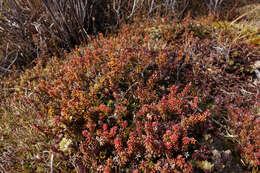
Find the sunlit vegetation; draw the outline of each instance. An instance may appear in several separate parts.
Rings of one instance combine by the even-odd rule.
[[[29,1],[16,0],[12,2],[7,0],[2,2],[2,8],[0,28],[4,42],[2,48],[0,95],[0,170],[4,172],[107,172],[166,172],[258,172],[260,163],[260,110],[259,97],[260,79],[257,75],[259,71],[259,28],[245,22],[244,18],[260,22],[256,17],[252,17],[252,13],[258,14],[259,4],[254,4],[251,16],[247,16],[244,10],[225,9],[227,1],[209,1],[212,3],[199,5],[196,1],[154,1],[158,8],[149,1],[124,1],[120,4],[115,0],[109,1],[106,5],[88,6],[89,1],[68,1],[71,6],[64,6],[64,11],[55,11],[64,4],[55,2],[50,6],[51,1]],[[32,22],[54,22],[53,30],[38,32],[28,24],[27,39],[22,42],[13,42],[24,37],[13,37],[21,28],[17,28],[16,32],[5,29],[14,27],[4,21],[17,18],[14,7],[24,13],[24,18],[31,17]],[[97,13],[86,13],[86,20],[80,21],[87,10],[77,11],[78,22],[69,17],[83,3],[90,8],[96,7]],[[48,17],[44,21],[32,11],[27,11],[32,7],[39,10]],[[101,26],[91,22],[101,19],[99,15],[106,15]],[[17,3],[13,8],[13,13],[5,13],[12,3]],[[64,13],[66,21],[57,21]],[[217,17],[225,10],[227,16]],[[202,10],[201,16],[197,10],[200,6]],[[97,14],[102,8],[106,13]],[[242,6],[246,2],[235,1]],[[78,28],[87,31],[82,33]],[[112,23],[106,23],[110,18]]]

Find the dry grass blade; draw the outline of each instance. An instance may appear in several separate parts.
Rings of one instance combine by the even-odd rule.
[[[229,26],[231,26],[238,21],[244,17],[250,14],[255,12],[256,11],[260,9],[260,5],[257,6],[253,9],[250,11],[248,11],[244,13],[238,17],[229,24]]]

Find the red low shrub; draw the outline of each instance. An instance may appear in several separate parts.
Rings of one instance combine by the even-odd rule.
[[[55,76],[54,80],[46,82],[44,80],[40,83],[38,92],[39,98],[45,106],[46,113],[55,119],[55,128],[63,132],[65,136],[69,136],[73,139],[73,143],[80,143],[80,151],[83,158],[81,163],[89,170],[130,170],[139,169],[145,171],[179,171],[192,172],[191,157],[196,149],[200,150],[200,144],[197,142],[210,126],[208,119],[209,111],[201,112],[197,109],[198,103],[196,91],[190,92],[192,84],[183,85],[175,83],[178,65],[180,61],[168,48],[161,48],[155,49],[150,47],[149,43],[154,44],[150,38],[153,34],[142,32],[151,25],[147,23],[147,26],[141,26],[133,32],[131,28],[123,26],[122,36],[105,38],[101,34],[98,41],[93,41],[84,51],[84,56],[77,56],[81,52],[76,53],[64,64],[60,68],[60,75]],[[179,28],[168,28],[170,33],[182,34],[183,30]],[[165,43],[172,38],[159,29],[159,33],[165,38]]]

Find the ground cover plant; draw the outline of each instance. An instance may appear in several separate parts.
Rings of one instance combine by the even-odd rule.
[[[230,0],[221,1],[217,0],[204,1],[198,0],[151,0],[112,0],[108,1],[82,0],[59,0],[55,1],[47,0],[42,1],[38,0],[0,0],[0,32],[1,42],[0,51],[1,55],[0,64],[0,75],[10,72],[10,68],[14,63],[16,67],[31,66],[35,64],[31,62],[37,58],[43,58],[47,59],[55,54],[62,57],[63,49],[71,51],[77,45],[88,42],[89,38],[89,34],[96,34],[100,32],[110,32],[119,27],[121,23],[131,23],[136,16],[149,18],[153,16],[169,16],[181,19],[186,15],[188,11],[191,11],[193,16],[213,14],[218,14],[221,12],[220,16],[228,16],[227,18],[235,17],[237,13],[234,8],[255,1],[253,0],[247,1],[241,0],[237,0],[231,8],[230,4]],[[231,10],[226,10],[225,6],[233,9]],[[228,11],[229,15],[223,15]]]
[[[235,22],[217,21],[212,17],[204,17],[195,20],[189,15],[182,21],[167,17],[150,18],[145,20],[139,17],[130,24],[121,24],[120,29],[114,33],[99,34],[89,38],[87,45],[76,47],[73,52],[66,53],[63,59],[54,56],[48,61],[39,59],[34,67],[26,70],[22,73],[13,72],[1,78],[0,107],[0,170],[6,172],[166,172],[258,172],[260,155],[259,90],[259,80],[256,74],[257,69],[256,64],[259,59],[259,31],[251,28],[242,28]]]

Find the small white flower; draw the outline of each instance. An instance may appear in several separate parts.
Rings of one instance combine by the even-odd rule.
[[[113,162],[118,163],[119,163],[119,156],[118,155],[114,157],[113,158]]]
[[[104,139],[102,137],[98,137],[97,135],[96,139],[99,143],[102,147],[105,143]]]
[[[189,157],[189,153],[187,152],[183,154],[185,155],[184,156],[187,158]]]

